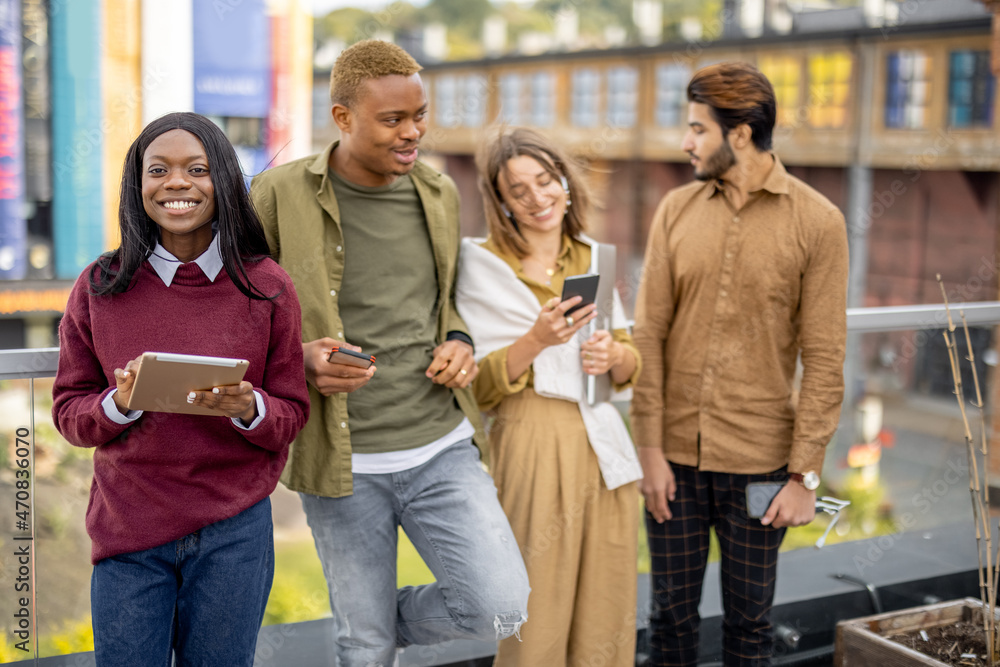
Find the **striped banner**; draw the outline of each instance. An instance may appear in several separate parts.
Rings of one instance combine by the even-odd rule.
[[[0,0],[0,280],[22,280],[27,274],[26,247],[27,230],[24,215],[24,185],[23,114],[22,110],[23,96],[21,73],[21,39],[20,0]]]
[[[53,218],[56,276],[62,279],[73,279],[104,250],[103,197],[102,186],[103,158],[102,147],[112,120],[107,118],[102,124],[101,66],[102,2],[66,2],[53,7],[50,19],[51,38],[53,119]]]

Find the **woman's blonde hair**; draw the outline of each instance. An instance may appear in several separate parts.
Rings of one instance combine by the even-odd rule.
[[[528,244],[518,227],[516,220],[508,213],[499,190],[500,174],[505,173],[508,161],[519,156],[533,157],[554,179],[565,178],[571,204],[567,209],[563,222],[563,233],[575,239],[585,231],[585,221],[591,205],[591,194],[581,174],[581,167],[545,136],[531,129],[520,127],[515,128],[501,127],[496,130],[494,137],[483,144],[476,157],[479,189],[482,195],[484,210],[489,232],[494,241],[502,251],[522,258],[528,255]]]

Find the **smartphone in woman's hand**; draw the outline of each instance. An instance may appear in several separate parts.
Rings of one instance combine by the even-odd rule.
[[[583,307],[594,303],[596,298],[598,285],[600,276],[597,274],[581,274],[583,275],[571,276],[566,278],[563,284],[563,288],[561,298],[561,302],[576,296],[581,296],[582,300],[576,305],[566,311],[565,315],[570,315],[575,311]]]

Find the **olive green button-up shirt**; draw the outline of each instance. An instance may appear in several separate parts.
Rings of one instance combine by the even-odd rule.
[[[762,188],[750,194],[745,206],[736,211],[720,182],[696,182],[670,191],[661,202],[652,223],[637,302],[634,338],[644,362],[644,371],[634,391],[632,410],[633,433],[637,446],[662,447],[668,461],[711,471],[754,474],[773,471],[787,464],[789,472],[821,471],[826,446],[837,426],[844,389],[843,370],[846,338],[847,242],[844,216],[828,200],[785,170],[777,158]],[[803,367],[797,405],[792,400],[798,357]]]
[[[251,196],[262,223],[273,256],[292,278],[302,309],[302,341],[307,342],[327,336],[344,342],[345,338],[343,323],[338,310],[338,295],[343,278],[345,250],[340,214],[328,173],[329,158],[337,144],[331,144],[321,153],[267,170],[252,179]],[[337,393],[325,398],[310,384],[311,417],[294,442],[281,480],[291,490],[329,497],[345,496],[352,492],[350,428],[346,393]],[[451,179],[418,161],[410,174],[422,204],[433,251],[438,288],[437,343],[444,342],[449,331],[468,332],[454,307],[454,283],[460,242],[457,189]],[[471,389],[453,390],[459,407],[476,427],[476,443],[482,448],[486,442],[480,426],[479,412]],[[392,258],[385,258],[385,271],[392,271]]]

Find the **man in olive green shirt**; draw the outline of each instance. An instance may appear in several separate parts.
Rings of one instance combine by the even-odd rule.
[[[282,481],[300,494],[330,589],[338,664],[344,667],[393,664],[396,647],[460,638],[499,639],[515,633],[525,618],[528,583],[521,555],[472,439],[482,442],[477,406],[468,386],[478,371],[466,327],[454,310],[453,287],[459,244],[457,189],[451,180],[417,160],[418,143],[426,128],[427,102],[416,62],[398,46],[372,39],[345,49],[334,67],[331,82],[332,113],[342,137],[322,153],[272,169],[254,178],[251,192],[274,256],[293,279],[302,305],[304,352],[313,416],[294,443]],[[433,584],[396,590],[396,542],[401,525],[437,579]],[[368,369],[328,361],[329,352],[339,346],[377,357]]]
[[[770,150],[776,111],[774,88],[760,72],[746,63],[726,62],[699,70],[688,85],[689,127],[681,148],[690,154],[698,181],[667,193],[653,218],[636,308],[635,341],[645,364],[632,402],[632,427],[644,473],[641,489],[646,503],[654,601],[650,665],[696,665],[698,658],[699,605],[712,526],[719,538],[724,606],[723,652],[725,665],[770,665],[773,641],[770,619],[779,547],[786,528],[812,521],[825,447],[836,429],[842,400],[846,330],[847,238],[843,215],[822,195],[788,173]],[[769,483],[777,492],[763,517],[748,517],[745,490],[753,482]],[[798,358],[803,368],[797,406],[793,402],[793,386]]]

